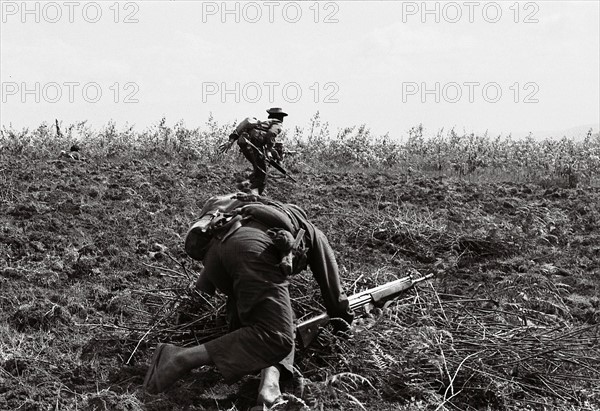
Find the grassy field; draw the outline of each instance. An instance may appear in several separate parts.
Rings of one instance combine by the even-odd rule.
[[[310,128],[287,134],[287,146],[294,152],[285,162],[298,184],[272,174],[267,194],[272,198],[300,205],[328,236],[338,259],[346,291],[353,293],[411,273],[432,274],[436,277],[385,306],[359,312],[351,339],[341,339],[324,330],[315,345],[297,352],[297,366],[304,376],[305,389],[301,399],[312,409],[422,410],[522,409],[597,410],[600,405],[600,189],[598,185],[600,137],[590,134],[585,141],[518,141],[449,133],[426,140],[418,126],[404,143],[370,135],[366,127],[352,128],[332,137],[316,115]],[[111,124],[96,133],[83,123],[61,130],[44,125],[34,130],[1,130],[0,154],[0,410],[245,410],[254,404],[259,378],[251,375],[235,385],[225,385],[213,367],[201,368],[160,396],[145,395],[140,387],[154,346],[161,340],[190,345],[222,330],[222,297],[206,302],[196,301],[184,290],[202,266],[185,256],[182,239],[208,197],[230,192],[248,167],[235,150],[220,158],[214,150],[231,128],[209,120],[204,130],[188,130],[181,124],[171,128],[162,123],[140,134]],[[321,310],[319,294],[308,271],[292,279],[293,302],[299,316]],[[301,409],[294,401],[278,409]],[[69,154],[71,145],[78,144],[79,152]]]

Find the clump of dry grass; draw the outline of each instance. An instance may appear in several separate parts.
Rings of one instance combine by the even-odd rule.
[[[581,326],[573,325],[556,316],[549,316],[538,307],[528,306],[522,302],[512,302],[500,295],[498,300],[465,298],[460,296],[439,295],[433,287],[418,292],[414,297],[396,303],[378,317],[374,325],[356,339],[356,351],[369,354],[363,362],[379,373],[363,374],[368,378],[380,378],[379,383],[391,397],[413,397],[434,396],[440,402],[460,408],[490,406],[501,409],[516,405],[550,404],[556,401],[581,405],[591,402],[598,404],[600,397],[598,386],[600,379],[600,350],[598,346],[599,326]],[[522,285],[520,290],[530,290]]]

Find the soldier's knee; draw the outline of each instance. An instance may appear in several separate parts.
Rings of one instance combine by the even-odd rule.
[[[294,340],[293,333],[286,333],[286,334],[282,336],[281,341],[280,339],[279,347],[283,356],[282,358],[285,358],[294,347]]]
[[[281,358],[285,358],[294,347],[294,336],[292,330],[288,331],[277,331],[273,330],[271,340],[272,344],[272,348]]]

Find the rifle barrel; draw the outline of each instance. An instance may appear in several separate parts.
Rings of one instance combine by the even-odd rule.
[[[373,296],[381,293],[382,291],[390,289],[397,289],[398,291],[410,288],[413,285],[417,283],[433,277],[433,274],[427,275],[414,280],[411,276],[407,276],[382,285],[369,289],[363,291],[352,295],[348,298],[350,307],[353,310],[363,306],[373,301]]]
[[[415,284],[433,277],[433,274],[429,274],[414,280],[411,276],[404,277],[382,285],[351,295],[348,299],[350,309],[354,311],[359,308],[375,301],[375,303],[387,298],[393,298],[405,290],[411,287]],[[298,324],[296,328],[302,340],[303,346],[308,346],[318,332],[319,327],[329,321],[329,317],[326,312],[321,314],[308,320],[303,321]]]
[[[409,276],[407,276],[376,287],[362,291],[353,295],[349,297],[349,301],[350,300],[358,299],[364,296],[370,297],[371,294],[387,288],[389,288],[405,283],[412,283],[412,278]]]

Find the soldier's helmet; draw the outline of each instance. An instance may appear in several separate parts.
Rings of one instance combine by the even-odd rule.
[[[268,113],[270,118],[282,118],[288,115],[288,114],[284,112],[281,108],[275,107],[267,110],[267,114]]]

